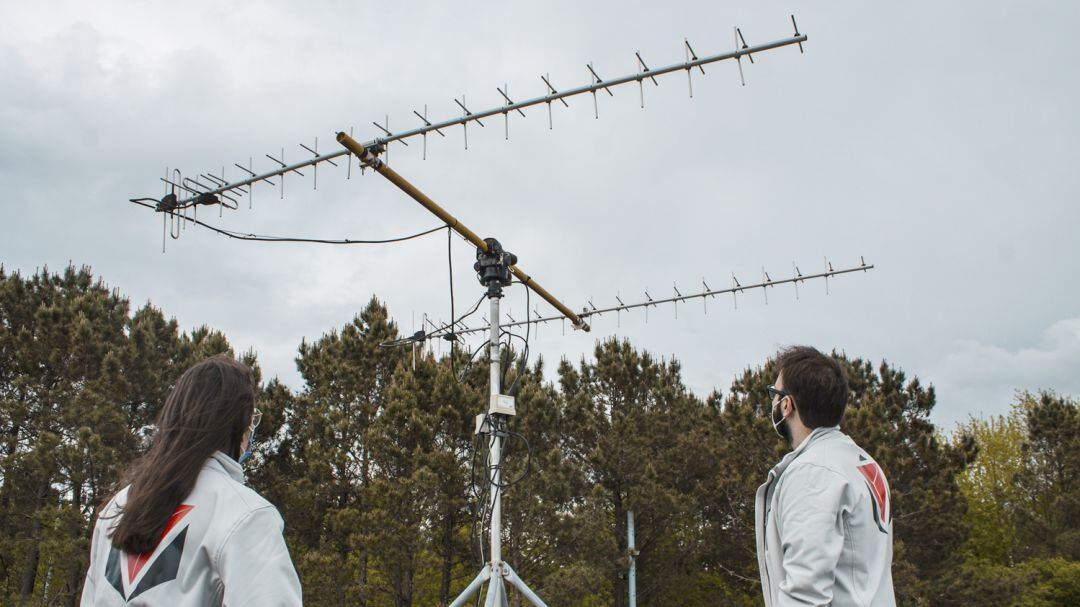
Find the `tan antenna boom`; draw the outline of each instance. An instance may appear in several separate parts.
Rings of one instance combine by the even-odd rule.
[[[484,252],[489,250],[486,242],[456,218],[395,171],[390,168],[368,149],[344,132],[338,132],[337,141],[364,162],[444,222],[451,228]],[[574,328],[589,331],[590,327],[583,319],[536,282],[533,278],[516,266],[510,266],[511,272],[525,285],[572,321]]]

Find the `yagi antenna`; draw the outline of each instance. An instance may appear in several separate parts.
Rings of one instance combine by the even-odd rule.
[[[464,96],[452,99],[461,111],[461,116],[437,122],[428,119],[426,106],[423,114],[413,111],[423,124],[415,128],[395,132],[391,130],[388,115],[382,124],[371,122],[380,135],[362,144],[365,149],[385,149],[387,153],[384,163],[389,161],[389,144],[397,142],[407,146],[407,140],[418,136],[424,139],[423,156],[426,160],[426,139],[428,133],[434,132],[444,137],[446,128],[462,126],[465,148],[468,148],[467,126],[474,121],[483,128],[485,118],[500,115],[504,116],[504,135],[508,140],[509,114],[515,112],[524,117],[524,109],[544,104],[548,108],[549,128],[553,128],[552,103],[558,102],[569,108],[568,98],[589,94],[593,96],[594,114],[598,119],[597,92],[603,91],[612,96],[611,88],[630,83],[638,83],[640,102],[644,108],[644,81],[648,79],[658,86],[658,77],[680,71],[687,73],[690,96],[694,94],[690,74],[695,68],[705,75],[704,65],[734,59],[738,65],[741,84],[746,85],[741,61],[744,56],[753,64],[753,55],[792,45],[798,45],[801,51],[807,36],[799,31],[792,15],[794,34],[789,37],[757,45],[748,45],[740,28],[735,28],[735,49],[728,52],[699,57],[688,40],[684,40],[685,58],[683,62],[660,67],[648,67],[639,51],[634,53],[638,72],[614,78],[602,79],[592,64],[586,65],[590,82],[582,86],[558,89],[553,86],[553,80],[548,73],[540,77],[545,89],[543,96],[513,102],[505,85],[496,89],[504,103],[481,111],[470,111]],[[351,155],[345,148],[320,154],[317,144],[313,148],[301,143],[305,158],[291,163],[286,159],[285,148],[281,148],[278,155],[264,155],[275,164],[270,170],[256,174],[250,158],[248,165],[233,164],[244,175],[238,180],[225,182],[224,170],[219,181],[199,186],[190,182],[183,185],[173,205],[173,211],[201,204],[207,204],[208,197],[219,197],[216,202],[228,201],[234,207],[239,193],[247,194],[251,205],[251,190],[239,190],[263,182],[273,185],[279,179],[280,197],[285,195],[284,177],[288,172],[304,176],[301,170],[326,162]],[[351,176],[351,161],[347,176]]]
[[[617,294],[615,297],[617,304],[609,307],[597,308],[590,298],[579,314],[583,321],[614,312],[619,316],[622,312],[643,307],[647,316],[648,308],[666,304],[676,304],[687,301],[700,298],[704,300],[726,294],[734,295],[749,290],[774,288],[779,285],[789,284],[793,285],[798,300],[798,284],[809,280],[824,279],[828,290],[828,279],[840,275],[874,269],[875,265],[867,264],[861,256],[859,265],[835,270],[827,259],[824,271],[812,274],[803,274],[796,265],[793,274],[790,278],[773,279],[763,268],[763,277],[760,282],[752,284],[742,284],[732,275],[733,286],[729,288],[711,289],[706,282],[702,280],[703,291],[683,294],[673,284],[674,296],[662,299],[653,299],[645,289],[645,300],[627,304]],[[458,336],[487,331],[486,327],[463,330],[456,330],[444,325],[436,330],[421,336],[413,336],[419,339],[441,338],[451,332]],[[562,315],[542,317],[537,312],[534,319],[501,324],[504,329],[531,324],[544,324],[566,318]]]

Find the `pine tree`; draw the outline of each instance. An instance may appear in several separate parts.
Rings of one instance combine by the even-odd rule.
[[[397,326],[389,319],[385,307],[373,298],[361,313],[339,332],[333,331],[312,343],[301,343],[296,364],[307,385],[303,393],[286,403],[283,420],[288,430],[281,443],[290,447],[266,462],[290,473],[288,493],[280,492],[280,508],[287,523],[287,537],[297,549],[295,560],[302,580],[315,604],[368,604],[375,581],[370,578],[371,552],[378,547],[367,545],[362,522],[370,509],[371,485],[377,471],[373,467],[371,451],[366,441],[367,433],[386,405],[386,394],[397,366],[406,358],[408,352],[398,348],[381,348],[380,344],[398,337]]]
[[[609,582],[599,592],[620,607],[626,602],[625,569],[627,548],[626,511],[634,510],[640,569],[638,595],[642,604],[669,604],[680,601],[682,582],[696,568],[696,529],[690,497],[699,477],[697,459],[704,408],[683,386],[677,361],[659,362],[624,341],[608,340],[597,345],[594,364],[583,362],[577,370],[564,360],[558,370],[564,398],[567,430],[563,455],[578,463],[588,487],[575,511],[575,525],[584,535],[578,548],[583,570],[594,566]]]
[[[1080,407],[1074,400],[1046,391],[1035,394],[1021,393],[1020,406],[1027,432],[1022,448],[1023,466],[1016,479],[1021,499],[1016,510],[1019,558],[1059,556],[1074,560],[1080,559],[1080,454]]]

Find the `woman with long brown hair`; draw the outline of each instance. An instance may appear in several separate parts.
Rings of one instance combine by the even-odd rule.
[[[275,507],[247,486],[240,463],[249,454],[252,436],[262,414],[255,408],[256,387],[251,369],[228,356],[218,355],[198,363],[181,375],[158,416],[157,431],[146,455],[128,470],[122,488],[103,509],[94,530],[90,563],[82,596],[82,606],[180,605],[275,606],[301,605],[301,587],[283,538],[283,522]]]

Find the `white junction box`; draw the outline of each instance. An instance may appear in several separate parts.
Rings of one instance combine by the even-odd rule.
[[[478,435],[480,434],[487,433],[489,429],[487,422],[487,413],[483,413],[476,415],[475,420],[474,434]]]
[[[489,414],[499,414],[511,416],[515,416],[516,412],[515,401],[514,397],[506,395],[492,395],[489,406]]]

